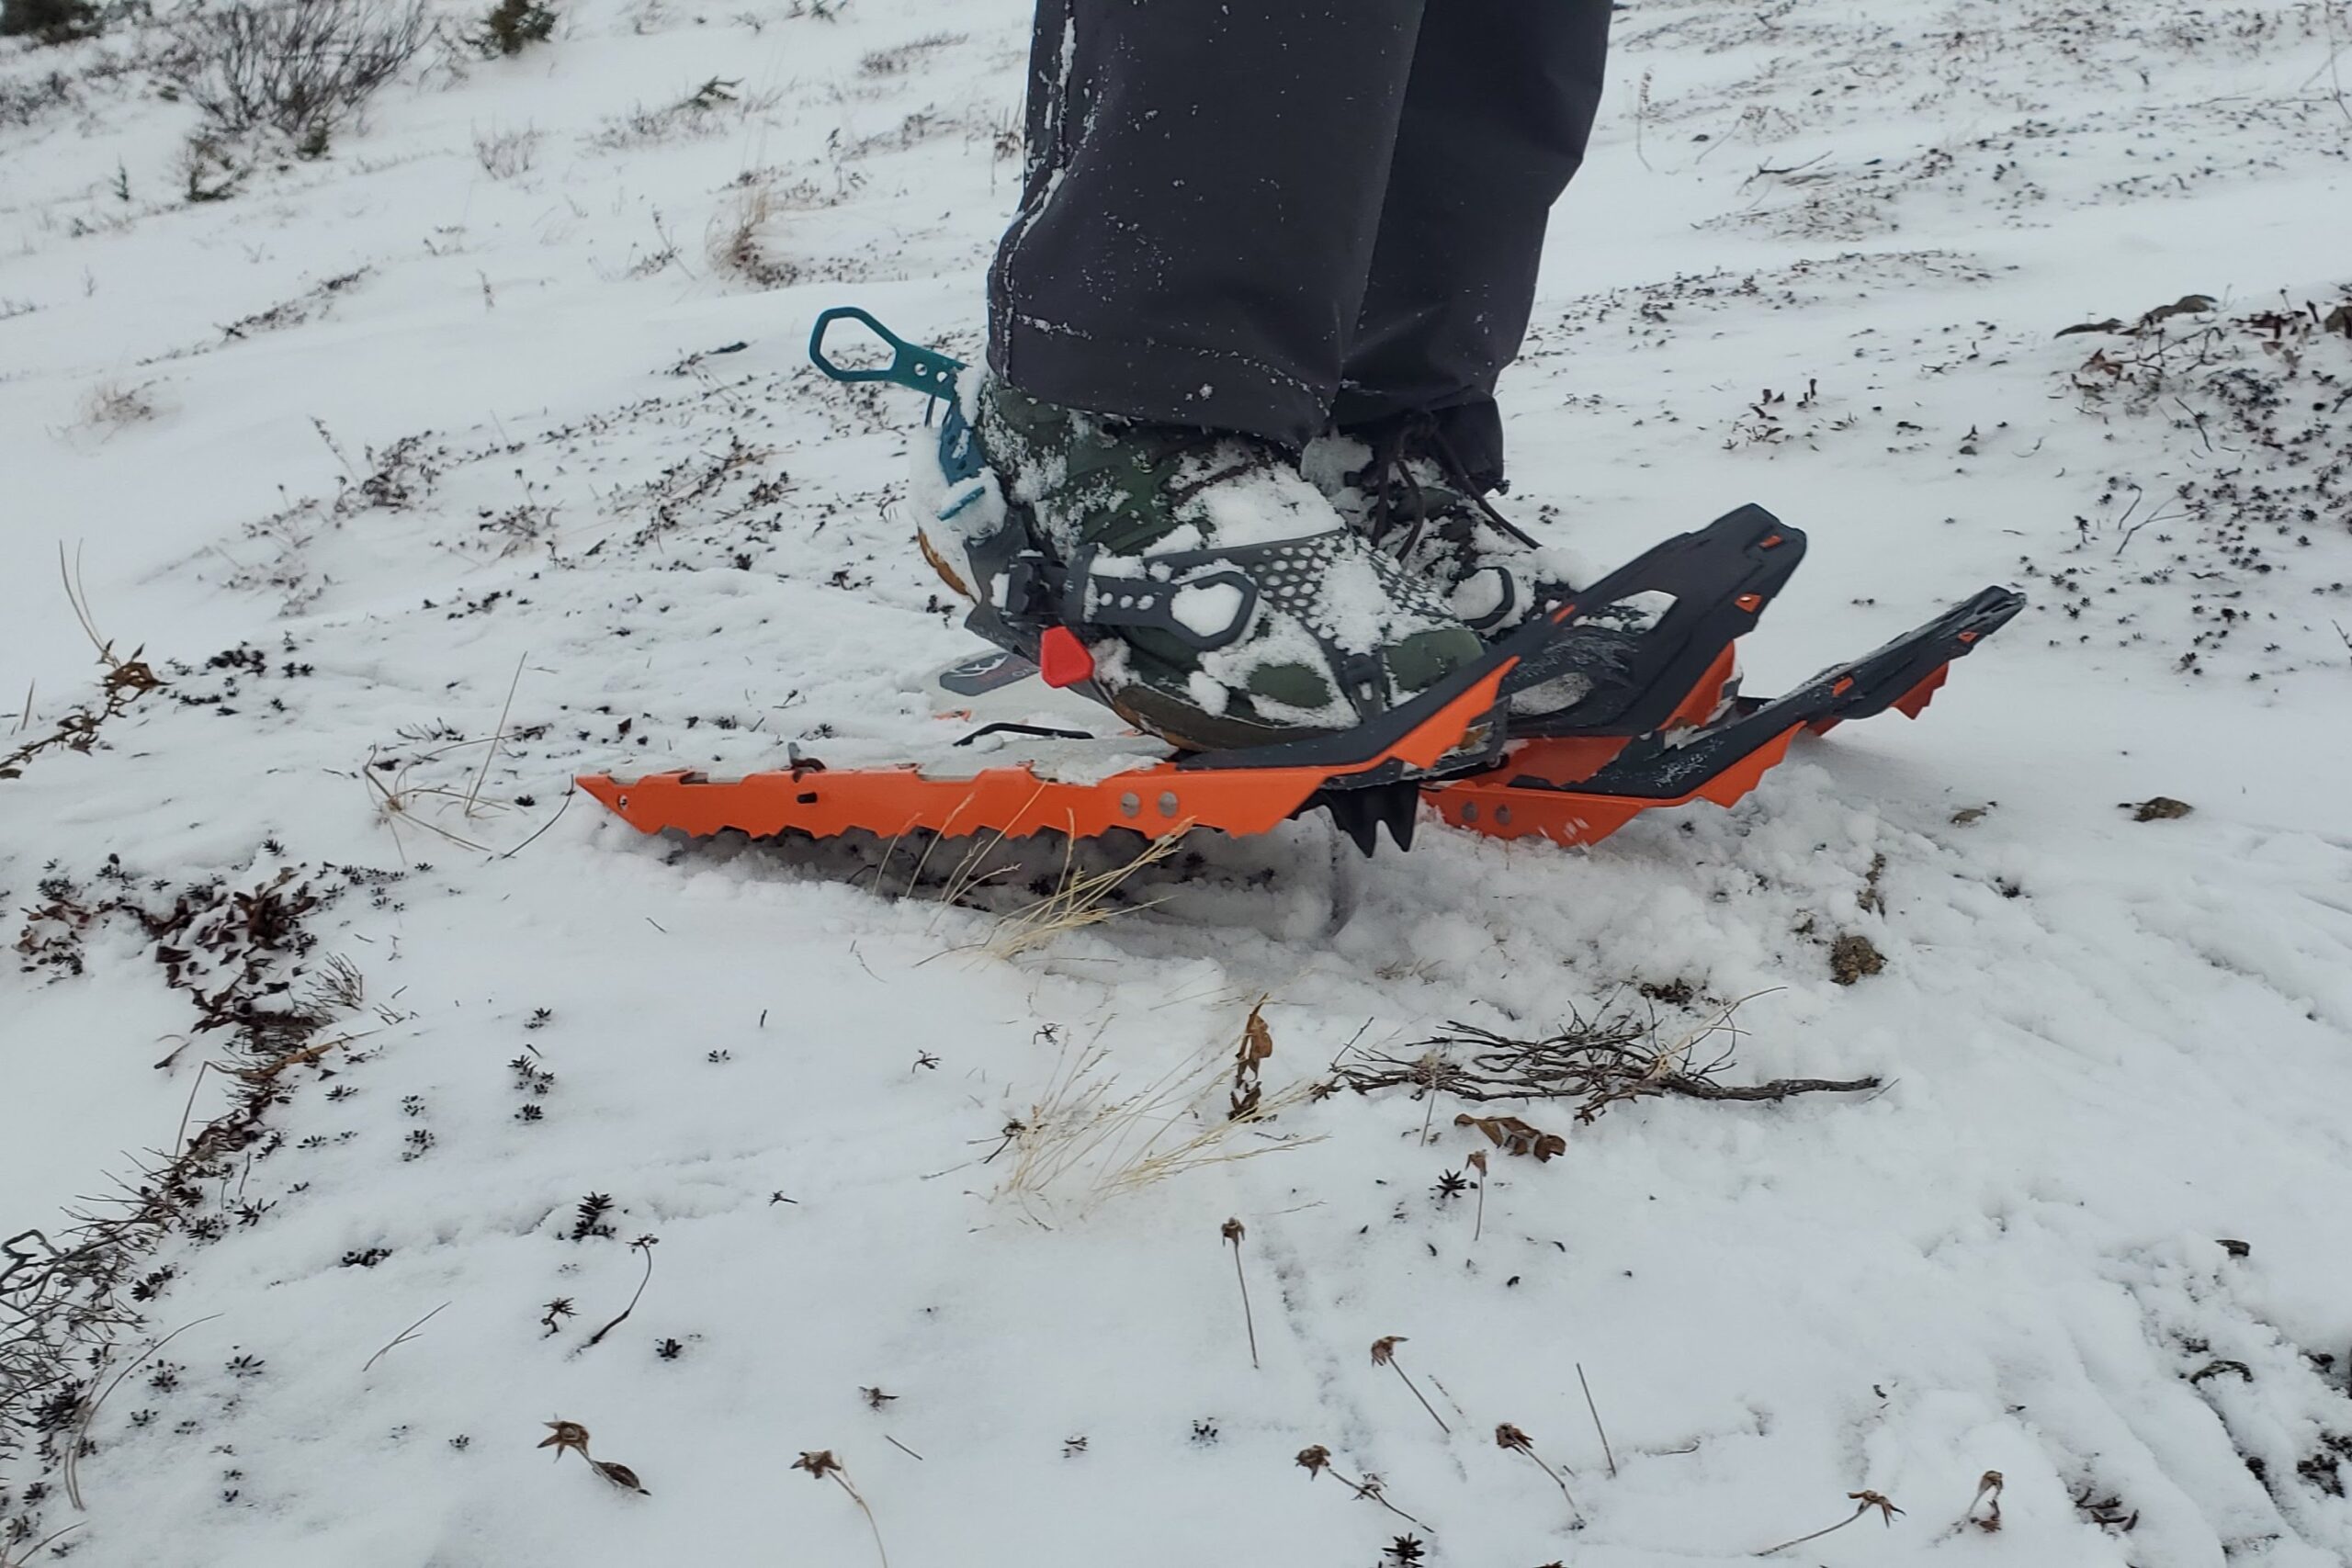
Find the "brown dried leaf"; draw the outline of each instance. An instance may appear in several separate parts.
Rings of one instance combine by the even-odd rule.
[[[650,1492],[643,1486],[635,1472],[627,1466],[615,1461],[603,1461],[591,1460],[592,1466],[609,1482],[616,1486],[645,1495],[650,1495]]]
[[[1475,1127],[1508,1154],[1532,1156],[1541,1163],[1566,1151],[1566,1142],[1561,1135],[1544,1133],[1521,1118],[1513,1116],[1477,1117],[1466,1112],[1456,1115],[1454,1125]]]
[[[1262,1019],[1261,1010],[1264,1004],[1262,1000],[1250,1010],[1246,1021],[1239,1054],[1240,1059],[1245,1062],[1261,1061],[1271,1056],[1273,1047],[1270,1028]]]

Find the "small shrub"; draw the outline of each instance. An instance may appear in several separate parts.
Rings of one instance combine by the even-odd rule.
[[[535,165],[541,135],[536,129],[526,128],[520,130],[475,132],[474,147],[480,166],[493,179],[509,179],[527,172]]]
[[[348,121],[372,95],[401,71],[431,35],[421,0],[235,0],[227,6],[188,14],[179,24],[176,46],[164,71],[214,130],[232,136],[266,128],[294,138],[308,157],[322,152],[328,133]]]
[[[468,36],[468,40],[485,59],[517,55],[532,44],[549,40],[557,19],[555,12],[538,0],[500,0]]]
[[[731,211],[724,211],[714,219],[708,234],[707,257],[714,270],[737,276],[758,288],[786,287],[801,279],[801,269],[790,261],[775,255],[763,244],[763,231],[776,211],[773,190],[762,182],[740,186]]]

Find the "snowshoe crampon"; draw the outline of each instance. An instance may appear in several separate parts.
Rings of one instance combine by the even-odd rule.
[[[1159,755],[1097,702],[1084,642],[1021,597],[1038,564],[1015,559],[966,624],[1001,650],[938,677],[939,707],[968,727],[986,711],[1002,715],[962,738],[1032,754],[998,767],[948,747],[931,763],[835,771],[796,753],[789,767],[726,781],[681,771],[628,779],[585,774],[580,785],[626,821],[648,833],[900,837],[910,832],[1018,838],[1048,831],[1087,838],[1123,829],[1156,837],[1196,828],[1250,835],[1320,807],[1368,854],[1382,830],[1408,848],[1425,805],[1447,824],[1501,838],[1542,837],[1566,846],[1598,841],[1645,811],[1702,799],[1728,807],[1750,791],[1800,734],[1894,709],[1916,718],[1960,659],[2023,608],[2018,594],[1994,587],[1864,657],[1826,671],[1770,702],[1738,694],[1734,649],[1802,561],[1805,538],[1758,506],[1746,506],[1703,529],[1667,540],[1563,605],[1491,644],[1483,659],[1397,708],[1345,732],[1231,750]],[[818,318],[810,359],[834,379],[902,384],[942,403],[936,482],[922,486],[946,521],[989,491],[960,398],[960,363],[899,340],[862,310],[835,310]],[[845,368],[825,353],[827,329],[844,318],[863,322],[891,350],[888,365]]]

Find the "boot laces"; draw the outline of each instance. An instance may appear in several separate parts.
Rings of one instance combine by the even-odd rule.
[[[1396,422],[1374,440],[1374,460],[1358,477],[1358,484],[1369,486],[1372,502],[1370,531],[1374,544],[1388,548],[1391,536],[1401,526],[1405,534],[1392,550],[1399,558],[1408,558],[1419,545],[1432,516],[1430,491],[1414,469],[1416,458],[1432,463],[1451,493],[1467,501],[1494,528],[1532,549],[1539,543],[1494,508],[1432,414],[1422,412]]]

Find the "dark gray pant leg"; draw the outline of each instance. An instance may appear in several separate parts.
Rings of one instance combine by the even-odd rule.
[[[1497,378],[1519,351],[1530,318],[1548,212],[1582,161],[1602,86],[1611,0],[1429,0],[1416,47],[1368,286],[1333,417],[1344,428],[1368,427],[1408,413],[1430,412],[1474,477],[1491,486],[1502,479],[1502,432],[1492,397]]]
[[[1028,164],[1022,208],[1001,248],[991,277],[990,366],[1012,385],[1049,402],[1148,420],[1251,432],[1297,447],[1325,428],[1363,299],[1413,62],[1424,0],[1040,0],[1029,88]],[[1541,13],[1588,0],[1479,0],[1476,9]],[[1428,0],[1434,12],[1463,0]]]

